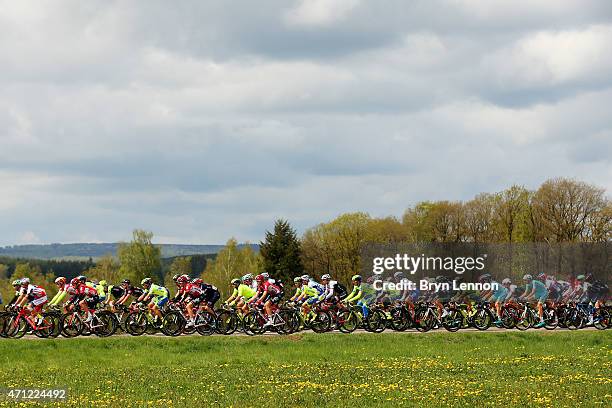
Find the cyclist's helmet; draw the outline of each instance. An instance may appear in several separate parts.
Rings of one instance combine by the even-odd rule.
[[[232,285],[240,285],[241,281],[240,279],[236,278],[234,279],[232,279],[231,282]]]
[[[176,274],[174,276],[173,274],[172,280],[175,282],[177,282],[177,278],[178,279],[180,275]]]
[[[545,273],[541,272],[537,275],[537,279],[543,281],[545,281],[547,276],[546,275]]]
[[[575,278],[580,281],[584,281],[585,279],[585,275],[579,275]]]
[[[253,280],[253,278],[251,274],[247,274],[243,276],[242,276],[241,280],[244,282],[249,282]]]
[[[128,286],[131,285],[131,281],[128,279],[124,279],[121,283]]]
[[[148,286],[152,284],[152,279],[150,278],[145,278],[141,281],[141,285],[146,286]]]
[[[76,287],[80,285],[81,283],[81,281],[77,278],[73,278],[70,283],[72,285],[70,286]]]
[[[80,281],[80,282],[85,283],[87,279],[86,278],[85,276],[81,275],[76,278]]]
[[[26,286],[30,284],[31,282],[29,278],[25,277],[21,279],[21,284],[22,286]]]
[[[361,282],[362,280],[362,279],[361,275],[353,275],[351,279],[352,281],[356,281]]]
[[[528,274],[527,274],[523,276],[523,280],[526,281],[531,281],[533,279],[532,275]]]
[[[100,282],[99,280],[99,285],[103,286],[107,286],[108,284],[106,280],[101,280]]]
[[[488,281],[492,278],[490,274],[486,273],[482,275],[477,279],[480,281]]]
[[[297,283],[300,284],[302,280],[301,277],[295,277],[293,281],[295,282],[293,283]]]
[[[321,280],[331,280],[331,275],[327,274],[323,274],[325,275],[321,276]]]
[[[12,283],[12,286],[16,287],[17,286],[21,286],[21,281],[20,279],[16,279],[18,280],[14,280]]]
[[[397,280],[405,279],[404,278],[404,274],[401,272],[397,272],[394,274],[394,278]]]
[[[59,277],[54,280],[55,284],[59,286],[62,286],[66,284],[66,278],[64,277]]]
[[[372,284],[374,282],[375,278],[374,276],[369,276],[371,277],[368,277],[366,281],[368,284]]]
[[[197,285],[201,285],[203,284],[203,280],[200,278],[194,278],[191,282],[192,284]]]
[[[506,278],[502,280],[502,285],[509,285],[511,284],[511,280],[508,278]]]
[[[189,280],[187,276],[186,275],[182,275],[178,277],[176,282],[178,286],[179,285],[183,285],[189,282]]]
[[[264,276],[261,274],[260,274],[256,276],[255,280],[258,282],[263,282],[264,280]]]
[[[266,280],[270,278],[270,276],[267,272],[263,272],[261,275],[265,278],[263,279],[267,279]]]
[[[306,274],[305,274],[301,276],[301,279],[304,281],[310,281],[310,276]]]

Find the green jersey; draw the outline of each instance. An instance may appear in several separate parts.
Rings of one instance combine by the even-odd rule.
[[[256,295],[257,291],[251,287],[244,284],[240,284],[238,288],[238,297],[242,297],[246,300],[250,300],[252,298]]]

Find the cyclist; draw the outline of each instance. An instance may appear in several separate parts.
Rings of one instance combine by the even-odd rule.
[[[185,304],[189,319],[187,323],[186,327],[193,327],[195,324],[195,316],[194,307],[199,305],[203,299],[204,292],[202,288],[195,278],[192,282],[183,283],[184,279],[182,279],[176,283],[181,282],[183,295],[184,295],[183,300]]]
[[[301,277],[295,277],[293,281],[294,282],[294,286],[296,290],[294,294],[289,300],[291,302],[295,302],[297,303],[299,298],[301,297],[303,290],[302,285],[302,281]]]
[[[124,295],[115,303],[122,305],[125,304],[128,298],[132,296],[136,299],[140,298],[144,293],[144,289],[136,287],[132,285],[130,279],[125,279],[121,282],[121,286],[124,291]]]
[[[545,326],[543,315],[543,303],[546,301],[548,293],[544,283],[538,280],[534,280],[531,274],[527,274],[522,278],[525,283],[525,291],[522,297],[528,300],[533,299],[537,300],[537,306],[540,322],[534,325],[534,328],[540,328]]]
[[[204,309],[215,315],[214,306],[216,302],[220,299],[220,293],[216,286],[205,283],[201,278],[196,278],[191,282],[199,286],[202,290],[202,297],[203,305]]]
[[[188,275],[179,275],[181,276],[174,275],[173,279],[175,282],[177,287],[177,291],[174,297],[169,301],[172,303],[179,303],[183,301],[186,297],[185,289],[190,280]]]
[[[257,295],[249,302],[253,302],[258,305],[263,304],[266,316],[268,320],[264,325],[264,328],[273,324],[271,317],[273,305],[278,304],[284,295],[282,289],[274,283],[272,283],[261,274],[256,276],[256,280],[258,288]]]
[[[351,279],[353,285],[353,289],[349,295],[344,301],[345,303],[350,304],[355,303],[362,308],[364,316],[367,316],[367,304],[363,302],[362,298],[363,296],[362,279],[361,275],[353,275]]]
[[[15,304],[20,307],[26,306],[25,307],[33,318],[37,318],[44,305],[47,303],[46,291],[40,286],[31,284],[30,278],[25,278],[21,279],[21,283],[20,296]]]
[[[169,292],[167,288],[153,283],[151,278],[144,278],[141,283],[145,291],[138,299],[139,302],[148,302],[148,309],[155,315],[157,320],[161,320],[163,316],[160,309],[168,302],[169,296]]]
[[[241,279],[235,278],[231,280],[231,285],[233,286],[233,290],[232,295],[222,304],[227,305],[234,305],[238,299],[238,289],[241,283]]]
[[[70,283],[72,287],[75,291],[68,303],[73,305],[78,303],[81,309],[87,316],[85,321],[90,322],[93,316],[91,311],[94,310],[99,300],[98,292],[92,287],[87,285],[78,278],[73,278]]]
[[[106,296],[105,304],[109,305],[114,312],[115,309],[115,303],[125,295],[125,289],[120,285],[107,285],[105,290]]]
[[[71,286],[67,282],[66,277],[57,277],[54,282],[58,286],[58,291],[49,303],[49,306],[59,306],[64,300],[68,295],[67,289]]]
[[[348,295],[346,287],[337,281],[333,280],[329,274],[324,274],[321,278],[321,283],[325,290],[324,294],[321,296],[320,300],[334,304],[345,299]]]
[[[299,297],[297,301],[302,303],[303,312],[305,315],[309,313],[312,305],[318,302],[320,298],[325,292],[325,288],[320,284],[311,279],[308,275],[304,275],[300,277],[302,284],[302,293]]]
[[[238,300],[236,305],[238,309],[242,310],[245,315],[248,311],[247,303],[251,300],[257,295],[257,291],[251,287],[251,283],[252,279],[250,273],[241,278],[241,282],[238,287],[238,291],[237,298]]]

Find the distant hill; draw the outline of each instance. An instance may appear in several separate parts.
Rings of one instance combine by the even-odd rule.
[[[72,244],[41,244],[19,245],[0,247],[0,256],[4,256],[18,258],[41,259],[47,260],[52,259],[72,259],[76,260],[93,258],[94,259],[110,254],[115,256],[117,252],[118,243],[76,243]],[[162,254],[162,258],[169,258],[179,256],[206,254],[217,254],[225,245],[201,245],[179,244],[161,244]],[[254,250],[258,251],[260,247],[256,244],[250,244]],[[240,244],[241,247],[247,244]]]

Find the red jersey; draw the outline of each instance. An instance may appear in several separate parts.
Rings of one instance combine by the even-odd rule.
[[[95,289],[84,284],[82,284],[78,287],[77,292],[77,294],[84,297],[92,297],[98,295],[98,293]]]
[[[195,284],[190,283],[188,284],[187,284],[184,290],[185,293],[190,297],[195,299],[201,296],[203,292],[201,287],[200,286]]]
[[[270,295],[276,295],[281,292],[281,288],[274,284],[273,284],[269,281],[264,281],[260,286],[259,292],[262,293],[265,291]]]

